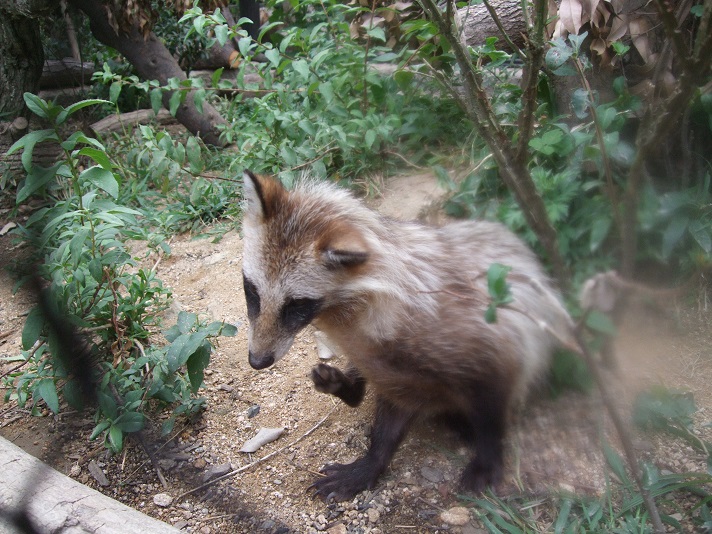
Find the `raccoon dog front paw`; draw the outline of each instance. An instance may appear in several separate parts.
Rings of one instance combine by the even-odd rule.
[[[319,498],[326,502],[334,501],[339,502],[351,499],[358,493],[364,490],[373,488],[380,472],[367,459],[363,458],[349,464],[329,464],[320,471],[326,476],[315,481],[310,487]]]
[[[312,368],[311,377],[316,390],[320,392],[334,395],[348,384],[348,380],[344,373],[337,368],[321,363]]]

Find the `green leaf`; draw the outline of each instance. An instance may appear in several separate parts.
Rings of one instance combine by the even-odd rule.
[[[495,304],[490,304],[486,311],[485,312],[484,316],[485,320],[488,324],[491,324],[496,323],[497,319],[497,308]]]
[[[46,403],[50,410],[55,414],[59,413],[59,401],[57,393],[55,380],[51,378],[46,378],[39,381],[37,388],[37,392]]]
[[[93,430],[91,434],[89,439],[92,440],[96,439],[97,436],[103,432],[109,427],[111,423],[107,421],[102,421],[96,425]]]
[[[45,324],[45,318],[39,306],[36,306],[31,309],[26,318],[21,337],[23,350],[30,350],[39,339]]]
[[[228,39],[229,27],[226,25],[223,24],[212,27],[216,38],[220,46],[224,46]]]
[[[207,92],[205,88],[198,88],[194,93],[193,97],[193,101],[197,109],[200,113],[204,113],[204,103],[206,98]]]
[[[306,81],[308,81],[310,77],[310,72],[308,63],[305,60],[301,59],[292,62],[292,66],[297,73]]]
[[[117,425],[112,425],[109,427],[108,438],[111,448],[114,452],[118,452],[122,450],[123,446],[123,432]]]
[[[661,253],[664,259],[669,258],[673,251],[680,242],[689,224],[689,218],[685,215],[679,215],[674,217],[665,229],[663,233]]]
[[[25,92],[23,96],[28,109],[37,115],[42,118],[49,119],[50,117],[48,111],[48,103],[44,100],[37,96],[29,92]]]
[[[588,110],[591,104],[589,99],[589,95],[587,91],[583,89],[578,89],[573,92],[571,103],[571,106],[577,118],[584,119],[588,114]]]
[[[181,333],[185,334],[189,333],[196,324],[197,324],[198,320],[197,314],[190,312],[180,311],[177,320],[177,326]]]
[[[281,55],[279,50],[273,48],[265,51],[264,54],[266,58],[270,61],[271,65],[275,68],[279,66],[281,59]]]
[[[611,225],[611,219],[606,217],[597,217],[594,221],[591,227],[590,240],[590,252],[596,252],[609,233]]]
[[[47,168],[38,165],[32,166],[28,174],[22,187],[18,190],[16,200],[18,205],[34,193],[46,185],[56,177],[57,171],[61,168],[63,164],[61,161],[52,166]]]
[[[184,93],[182,91],[176,90],[171,95],[169,101],[169,111],[171,115],[175,117],[179,107],[180,107],[182,101],[182,97]]]
[[[502,265],[503,264],[495,263],[489,267],[487,274],[488,288],[489,294],[495,302],[497,304],[501,303],[503,304],[511,301],[510,287],[506,280],[507,274],[511,271],[511,267]]]
[[[334,97],[334,92],[333,87],[331,82],[323,82],[319,84],[319,91],[324,98],[326,103],[328,103],[332,101]]]
[[[411,85],[413,80],[415,76],[414,72],[407,70],[398,70],[393,75],[395,81],[401,89],[407,89]]]
[[[96,257],[89,261],[87,265],[89,272],[96,282],[101,282],[103,278],[103,267],[100,258]]]
[[[166,356],[169,372],[174,373],[183,365],[186,363],[189,358],[200,346],[207,336],[207,332],[202,331],[194,333],[183,334],[177,338],[170,346],[167,352]]]
[[[377,135],[375,131],[371,129],[370,129],[366,131],[364,139],[366,146],[369,150],[372,149],[373,146],[376,140]]]
[[[24,149],[21,158],[24,169],[29,172],[33,168],[32,159],[34,148],[37,143],[49,140],[59,141],[57,134],[52,130],[39,130],[28,133],[12,145],[6,154],[9,155],[13,153],[20,148]]]
[[[562,41],[555,41],[553,47],[548,50],[545,57],[545,61],[548,68],[555,70],[563,66],[566,62],[573,54],[573,49],[571,48]]]
[[[114,420],[118,417],[118,408],[116,403],[113,397],[101,390],[97,392],[97,397],[100,408],[102,412],[107,419]]]
[[[206,340],[200,346],[188,359],[186,363],[189,378],[191,385],[191,389],[193,393],[197,393],[203,382],[204,372],[210,362],[211,346]]]
[[[122,83],[118,81],[114,81],[110,86],[109,99],[112,104],[116,104],[122,89]]]
[[[227,324],[224,324],[221,331],[221,335],[224,336],[228,337],[232,337],[236,335],[238,331],[238,326],[225,323]]]
[[[159,113],[163,106],[163,100],[162,102],[163,95],[163,91],[159,88],[155,88],[150,93],[150,100],[152,109],[155,114]]]
[[[199,142],[194,136],[190,136],[186,143],[186,155],[190,170],[194,174],[199,174],[204,169],[204,163],[202,157],[202,151]]]
[[[625,486],[632,486],[631,481],[628,475],[622,458],[617,452],[606,443],[603,443],[603,449],[604,455],[609,466],[613,472]]]
[[[122,413],[114,422],[114,425],[123,432],[128,433],[140,431],[145,426],[145,416],[139,412],[127,412]]]
[[[113,166],[108,156],[105,151],[90,147],[84,147],[77,152],[77,156],[84,156],[88,157],[103,168],[109,171],[113,170]]]
[[[554,530],[555,534],[562,534],[567,524],[570,512],[572,507],[572,503],[571,499],[564,499],[554,526]]]
[[[105,191],[107,193],[113,198],[118,198],[119,188],[117,180],[112,172],[99,166],[92,166],[81,173],[79,177],[80,180],[89,182],[98,188]]]
[[[73,268],[77,268],[81,259],[85,244],[90,234],[90,228],[78,228],[75,234],[70,241],[69,247],[71,264]]]

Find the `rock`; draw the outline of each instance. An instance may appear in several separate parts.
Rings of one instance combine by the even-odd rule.
[[[81,469],[79,465],[73,464],[70,470],[70,476],[74,478],[78,477],[81,473]]]
[[[469,522],[470,518],[470,514],[468,509],[464,507],[453,507],[441,513],[440,517],[443,522],[449,525],[458,526],[463,526]]]
[[[367,513],[368,519],[370,523],[377,523],[380,519],[380,513],[377,509],[373,508],[368,508]]]
[[[345,534],[347,533],[347,529],[345,525],[343,523],[339,523],[339,524],[334,525],[327,530],[327,534]]]
[[[173,498],[168,494],[164,493],[160,493],[153,496],[153,501],[155,505],[164,508],[170,506],[172,502]]]
[[[93,460],[88,464],[88,469],[90,473],[101,486],[108,486],[109,482],[106,476],[96,462]]]
[[[421,475],[427,480],[433,483],[438,483],[444,481],[444,476],[441,470],[426,466],[421,469]]]
[[[260,429],[257,435],[253,438],[244,443],[239,452],[251,453],[256,451],[263,445],[271,442],[277,439],[281,436],[285,429],[282,427],[278,428],[264,428]]]
[[[207,464],[207,462],[202,458],[197,458],[193,464],[193,466],[197,469],[204,469]]]
[[[232,470],[232,465],[228,462],[225,463],[211,466],[207,468],[203,475],[203,480],[206,482],[213,479],[224,475],[228,473]]]
[[[247,411],[247,416],[248,418],[252,418],[259,414],[260,410],[260,406],[258,405],[254,405],[249,407]]]

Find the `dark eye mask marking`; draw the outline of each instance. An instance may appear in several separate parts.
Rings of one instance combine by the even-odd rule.
[[[288,299],[282,308],[280,316],[281,322],[283,327],[290,331],[296,331],[302,328],[311,322],[317,315],[323,303],[323,299],[299,298],[297,299]]]
[[[258,294],[256,286],[243,274],[243,285],[247,304],[248,318],[252,321],[256,319],[260,312],[261,307],[259,294]]]

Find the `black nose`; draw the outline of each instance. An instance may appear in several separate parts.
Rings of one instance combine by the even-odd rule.
[[[262,354],[255,354],[250,350],[248,354],[248,359],[250,364],[253,369],[259,370],[267,368],[274,364],[274,352],[272,351]]]

